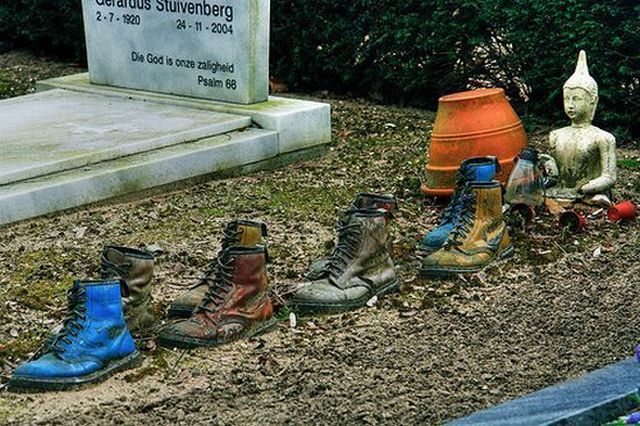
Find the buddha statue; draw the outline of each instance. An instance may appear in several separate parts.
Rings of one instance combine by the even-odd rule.
[[[541,155],[546,170],[552,181],[556,181],[555,185],[547,188],[546,195],[552,198],[569,201],[583,201],[587,202],[600,194],[607,196],[616,180],[616,167],[615,136],[591,124],[598,101],[598,87],[596,81],[589,75],[585,51],[580,51],[575,72],[564,84],[563,89],[564,110],[572,125],[550,132],[550,155]]]

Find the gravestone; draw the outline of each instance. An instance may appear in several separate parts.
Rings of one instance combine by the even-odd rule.
[[[269,0],[82,0],[90,79],[92,83],[181,95],[245,104],[266,101],[268,94]]]
[[[181,181],[230,175],[279,166],[320,155],[331,138],[330,107],[324,103],[268,96],[269,0],[82,0],[87,42],[89,72],[37,82],[37,94],[0,101],[0,148],[5,152],[0,162],[4,167],[0,172],[0,225]]]

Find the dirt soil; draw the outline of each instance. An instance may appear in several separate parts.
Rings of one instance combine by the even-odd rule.
[[[73,278],[97,277],[100,247],[108,243],[160,249],[153,293],[160,323],[170,300],[193,284],[219,248],[219,232],[233,218],[261,219],[268,224],[272,264],[268,267],[276,298],[283,298],[302,279],[309,262],[330,250],[336,218],[358,190],[396,193],[400,207],[393,225],[393,254],[404,291],[385,298],[372,307],[340,315],[300,319],[295,329],[283,320],[276,331],[251,341],[242,341],[214,349],[174,351],[156,347],[150,334],[138,342],[145,353],[143,366],[117,375],[99,385],[80,391],[36,394],[14,394],[0,390],[0,424],[218,424],[223,425],[284,424],[438,424],[585,373],[630,356],[639,340],[640,292],[640,230],[637,223],[612,224],[599,212],[583,232],[573,235],[559,230],[555,217],[543,213],[529,226],[514,225],[515,257],[476,274],[436,281],[417,279],[413,248],[417,240],[435,225],[443,205],[423,198],[418,189],[427,153],[434,112],[376,105],[361,100],[324,99],[332,105],[333,139],[329,152],[322,158],[271,171],[190,186],[160,194],[146,194],[2,227],[0,233],[0,388],[15,367],[35,351],[48,331],[64,318],[65,292]],[[640,201],[640,150],[619,149],[619,179],[614,198]],[[532,132],[534,142],[543,147],[546,129]],[[0,65],[16,60],[11,54],[0,56]]]

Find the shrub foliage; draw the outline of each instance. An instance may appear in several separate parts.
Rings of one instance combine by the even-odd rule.
[[[600,85],[600,102],[595,124],[613,131],[622,139],[640,135],[640,88],[640,4],[626,0],[433,0],[353,0],[348,2],[332,0],[271,0],[271,73],[296,90],[328,90],[390,102],[435,108],[438,96],[474,87],[495,86],[504,87],[519,113],[549,121],[566,121],[562,112],[561,85],[572,74],[579,49],[587,50],[591,73]],[[15,0],[0,4],[0,39],[68,58],[82,58],[85,52],[79,0]]]
[[[22,47],[27,47],[35,51],[66,59],[77,60],[83,60],[85,56],[85,49],[80,0],[11,0],[0,2],[0,40]]]

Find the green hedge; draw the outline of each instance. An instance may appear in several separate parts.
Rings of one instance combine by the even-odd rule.
[[[75,60],[86,61],[85,45],[80,0],[11,0],[0,3],[0,40],[13,44],[19,47],[26,47],[38,52],[69,60]]]
[[[619,140],[640,136],[640,26],[640,4],[626,0],[498,0],[468,1],[410,0],[344,1],[326,0],[277,0],[273,2],[272,49],[272,72],[298,89],[326,89],[383,99],[389,102],[436,108],[436,97],[469,87],[494,86],[504,87],[519,113],[525,115],[528,122],[541,119],[548,123],[567,123],[563,112],[561,90],[564,82],[573,72],[579,49],[586,49],[591,73],[600,85],[600,101],[594,124],[615,132]]]
[[[469,87],[494,86],[504,87],[519,113],[527,116],[527,123],[539,118],[547,122],[566,122],[562,109],[561,85],[572,74],[579,49],[587,50],[591,73],[600,85],[600,102],[595,124],[615,132],[619,139],[640,136],[640,12],[640,6],[628,0],[464,0],[353,0],[348,2],[332,0],[272,0],[271,51],[271,74],[283,80],[294,90],[325,90],[357,96],[369,97],[386,102],[435,108],[439,96]],[[0,38],[50,54],[75,59],[84,57],[84,41],[79,0],[13,0],[10,5],[0,5]]]
[[[578,51],[583,48],[587,53],[590,72],[598,83],[600,99],[594,123],[615,133],[619,140],[640,136],[640,70],[640,6],[637,2],[625,0],[559,0],[546,2],[537,0],[492,0],[493,10],[485,10],[486,16],[495,20],[493,34],[500,34],[504,53],[492,55],[510,71],[511,77],[516,76],[530,88],[527,92],[528,102],[524,103],[513,84],[514,78],[501,79],[496,77],[490,81],[508,88],[508,92],[515,98],[520,100],[521,111],[535,114],[549,120],[559,119],[566,122],[562,106],[562,84],[574,71]],[[469,69],[470,74],[478,74],[477,70]]]

